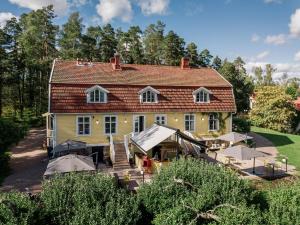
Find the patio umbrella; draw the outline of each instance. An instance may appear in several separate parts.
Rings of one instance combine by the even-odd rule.
[[[242,134],[235,132],[230,132],[230,133],[220,136],[216,139],[221,140],[229,142],[235,144],[240,142],[243,141],[250,139],[253,139],[253,137],[251,137],[246,134]]]
[[[91,171],[95,170],[95,166],[92,157],[85,156],[72,154],[62,156],[52,160],[51,159],[43,176],[47,176],[52,175],[56,173],[64,173],[76,171]]]
[[[253,158],[253,173],[255,173],[255,158],[258,157],[263,157],[268,156],[264,153],[259,151],[257,151],[253,148],[250,148],[246,146],[241,145],[237,145],[237,146],[230,147],[226,149],[222,152],[222,154],[233,157],[239,160],[249,160]]]
[[[60,152],[76,150],[86,149],[86,147],[87,147],[85,142],[78,141],[72,140],[66,140],[66,141],[54,147],[53,152],[53,156],[56,153],[60,153]]]

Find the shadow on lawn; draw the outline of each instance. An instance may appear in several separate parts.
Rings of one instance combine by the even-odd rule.
[[[255,133],[264,137],[270,141],[276,146],[283,146],[293,144],[295,143],[288,137],[284,135],[273,134],[269,133],[255,132]],[[268,147],[266,146],[260,146],[263,147]]]

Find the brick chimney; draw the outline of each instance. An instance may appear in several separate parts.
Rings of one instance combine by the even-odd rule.
[[[181,58],[181,62],[180,65],[181,69],[190,69],[189,62],[189,58],[186,56]]]
[[[110,63],[112,64],[113,70],[121,70],[120,61],[120,55],[117,53],[116,53],[113,55],[115,56],[110,59]]]

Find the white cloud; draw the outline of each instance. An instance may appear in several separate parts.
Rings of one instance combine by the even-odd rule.
[[[88,2],[88,0],[73,0],[70,2],[70,6],[77,8],[75,7],[80,7],[87,4]]]
[[[300,61],[300,51],[299,51],[295,54],[294,59],[296,61]]]
[[[270,53],[269,51],[265,51],[260,53],[255,57],[257,60],[261,60],[267,57]]]
[[[49,5],[53,5],[55,13],[59,15],[65,15],[68,9],[68,5],[67,0],[8,0],[12,3],[17,5],[21,7],[28,8],[34,10],[36,10]]]
[[[17,16],[14,15],[10,12],[0,12],[0,27],[4,27],[5,26],[7,21],[14,17],[18,18],[17,17]]]
[[[280,34],[278,35],[268,35],[265,39],[265,43],[270,44],[277,45],[281,45],[286,43],[287,39],[286,35],[284,34]]]
[[[290,22],[289,26],[291,35],[296,37],[300,37],[300,9],[297,9],[294,14],[291,15]]]
[[[130,3],[129,0],[100,0],[96,7],[97,12],[100,17],[101,17],[103,22],[107,23],[114,19],[115,18],[120,18],[124,22],[130,22],[132,18],[133,11]]]
[[[251,42],[258,42],[260,40],[260,36],[256,34],[253,34],[251,38]]]
[[[143,13],[143,14],[147,15],[156,14],[165,14],[168,8],[170,1],[171,0],[137,0],[138,5],[140,6]]]
[[[300,64],[284,63],[279,63],[261,62],[247,62],[245,66],[246,69],[248,73],[253,74],[253,67],[257,67],[259,66],[265,69],[266,64],[272,64],[273,67],[276,68],[276,72],[274,74],[274,78],[275,80],[279,78],[285,73],[287,73],[289,77],[296,77],[300,78]]]

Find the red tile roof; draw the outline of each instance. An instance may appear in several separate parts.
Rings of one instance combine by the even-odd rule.
[[[93,65],[77,66],[75,61],[62,61],[60,60],[55,62],[51,83],[50,113],[80,113],[115,112],[235,112],[236,108],[231,85],[219,74],[215,70],[207,68],[193,69],[185,69],[183,70],[179,67],[148,65],[122,65],[122,71],[114,71],[111,64],[107,63],[93,63]],[[107,103],[87,103],[86,93],[83,91],[97,84],[109,91]],[[158,96],[159,103],[140,103],[138,92],[147,86],[151,86],[160,92]],[[204,87],[212,92],[210,103],[194,103],[192,92],[200,87]]]
[[[143,88],[139,86],[107,85],[101,85],[109,91],[107,103],[87,103],[86,95],[84,91],[92,86],[85,84],[52,84],[51,99],[51,112],[58,113],[80,113],[115,112],[233,112],[236,110],[231,87],[212,87],[208,89],[212,92],[212,94],[210,103],[194,103],[192,92],[198,88],[196,87],[169,87],[155,86],[153,87],[161,93],[158,96],[158,103],[140,103],[138,93],[138,91]]]
[[[136,85],[150,85],[183,86],[195,86],[216,87],[214,86],[223,87],[231,87],[231,84],[224,79],[218,72],[210,68],[200,68],[182,69],[178,66],[146,65],[125,64],[121,65],[122,70],[114,71],[110,63],[101,63],[97,62],[90,65],[86,65],[78,66],[76,61],[68,61],[56,60],[54,68],[51,83],[72,83],[79,84],[77,83],[94,84],[113,84]]]

